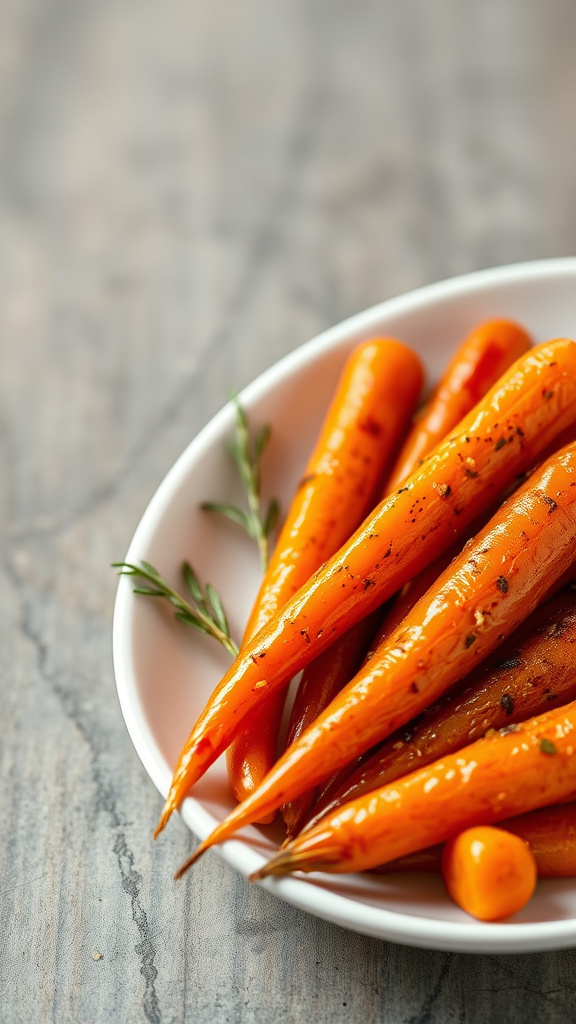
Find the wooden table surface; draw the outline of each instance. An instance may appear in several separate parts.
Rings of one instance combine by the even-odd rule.
[[[404,0],[138,0],[5,0],[0,13],[0,294],[1,587],[0,1022],[284,1024],[422,1024],[534,1020],[554,1024],[573,1018],[576,1005],[575,952],[499,957],[417,951],[356,935],[297,911],[242,880],[214,854],[177,886],[170,873],[191,848],[191,835],[176,821],[156,846],[149,838],[161,804],[131,745],[117,704],[111,661],[111,620],[116,582],[108,564],[123,555],[142,510],[176,456],[220,405],[229,386],[240,387],[286,352],[351,313],[415,286],[471,269],[576,251],[576,61],[576,6],[569,0]]]

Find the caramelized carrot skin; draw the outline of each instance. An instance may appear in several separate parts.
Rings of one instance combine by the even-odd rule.
[[[452,898],[463,910],[482,921],[496,921],[505,919],[522,909],[530,899],[535,889],[537,874],[536,862],[528,844],[517,835],[491,826],[477,826],[464,831],[446,843],[442,856],[442,874],[447,891]]]
[[[481,398],[506,370],[531,347],[531,338],[521,326],[511,321],[499,319],[485,322],[474,329],[457,350],[436,390],[406,439],[390,475],[388,486],[389,491],[396,490],[421,462],[434,446],[443,439]]]
[[[373,506],[380,480],[418,399],[423,383],[423,370],[419,358],[401,342],[391,338],[371,339],[359,345],[349,357],[317,442],[287,515],[245,630],[245,639],[252,638],[310,577],[350,536]]]
[[[519,836],[528,843],[536,861],[538,876],[543,878],[570,877],[576,876],[576,802],[571,802],[534,811],[499,822],[499,827]],[[436,845],[373,869],[376,873],[387,873],[409,871],[439,872],[441,868],[442,846]]]
[[[576,345],[565,338],[536,347],[509,370],[498,384],[458,427],[458,433],[439,445],[400,491],[379,506],[338,553],[333,556],[271,621],[247,644],[212,695],[182,751],[156,834],[160,831],[193,784],[239,732],[249,713],[341,634],[383,602],[447,547],[483,509],[488,507],[517,474],[525,471],[560,432],[576,420]]]
[[[531,612],[573,559],[576,542],[576,442],[551,459],[501,508],[482,532],[470,543],[403,621],[400,627],[316,721],[282,756],[254,795],[236,808],[205,842],[204,847],[228,837],[235,830],[288,799],[292,799],[387,736],[425,708],[482,659]]]
[[[576,699],[576,592],[568,587],[537,609],[493,655],[455,689],[451,690],[414,720],[388,738],[374,754],[345,779],[339,789],[326,795],[315,809],[310,825],[343,804],[399,778],[482,737],[490,728],[498,729]]]
[[[397,781],[347,804],[309,831],[303,833],[265,866],[258,876],[317,870],[337,873],[366,870],[446,840],[466,828],[496,823],[510,817],[576,797],[576,701],[564,707],[534,718],[510,730],[502,730]]]
[[[492,320],[477,327],[458,348],[435,392],[404,443],[386,484],[384,497],[394,492],[431,451],[484,396],[509,366],[531,347],[531,339],[521,326],[506,320]],[[368,658],[440,574],[457,551],[450,549],[400,591],[384,618],[376,636],[371,636],[360,625],[347,632],[305,669],[292,712],[287,747],[318,716],[354,673],[349,668],[366,649],[367,641],[373,640],[367,654]],[[289,838],[298,833],[314,801],[315,791],[309,791],[295,801],[284,804],[282,811]]]
[[[355,672],[350,670],[357,647],[366,650],[367,642],[371,640],[362,665],[366,665],[374,656],[378,648],[397,627],[420,598],[438,578],[459,551],[458,542],[405,585],[388,606],[376,634],[373,629],[359,634],[364,620],[337,641],[304,670],[301,686],[307,681],[307,690],[316,688],[327,698],[323,701],[315,700],[301,727],[288,737],[287,748],[297,739],[305,729],[313,723],[342,689],[350,682]],[[321,785],[307,791],[295,800],[284,804],[282,811],[289,840],[311,821],[315,821],[323,812],[323,807],[333,807],[333,798],[340,794],[341,789],[352,774],[356,777],[353,764],[346,764]],[[334,684],[330,693],[323,685],[328,673]],[[296,720],[299,712],[295,702],[292,721]],[[331,651],[335,654],[334,665],[331,660]],[[343,801],[338,799],[334,806],[339,806]],[[358,759],[358,772],[363,760]],[[357,644],[356,639],[361,636],[361,642]],[[302,702],[309,699],[306,693]]]
[[[245,629],[243,647],[283,607],[319,566],[349,538],[372,506],[382,476],[415,408],[423,384],[423,372],[420,360],[407,346],[393,338],[376,338],[359,344],[348,357],[314,449],[290,507]],[[279,728],[285,701],[285,690],[280,690],[252,715],[248,727],[236,738],[227,751],[228,776],[237,799],[242,800],[254,790],[275,762]]]
[[[576,803],[572,802],[557,806],[549,807],[513,818],[504,822],[502,826],[528,842],[534,854],[538,868],[538,872],[541,877],[576,877]]]

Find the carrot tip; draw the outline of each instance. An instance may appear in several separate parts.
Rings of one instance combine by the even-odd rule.
[[[272,858],[257,871],[249,876],[249,881],[258,881],[272,875],[281,875],[288,874],[295,869],[294,860],[290,852],[286,853],[279,851],[278,855]]]
[[[154,840],[156,840],[165,827],[174,809],[167,801],[163,809],[159,820],[153,835]]]
[[[183,877],[187,870],[195,864],[211,845],[204,841],[198,847],[184,863],[177,870],[174,875],[174,880],[178,880]]]

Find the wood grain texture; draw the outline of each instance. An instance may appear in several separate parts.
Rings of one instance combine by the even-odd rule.
[[[568,0],[488,0],[478,5],[449,0],[210,0],[5,0],[0,12],[0,374],[1,556],[0,1024],[135,1022],[418,1024],[537,1020],[557,1024],[573,1017],[576,1003],[575,952],[495,958],[411,950],[358,936],[305,915],[242,881],[212,853],[177,887],[170,874],[191,848],[191,837],[178,821],[155,846],[149,839],[161,803],[132,749],[117,704],[109,651],[115,581],[108,564],[123,554],[143,508],[172,461],[219,406],[229,385],[240,387],[284,353],[340,318],[416,285],[478,267],[576,251],[574,112],[576,97],[576,7]]]

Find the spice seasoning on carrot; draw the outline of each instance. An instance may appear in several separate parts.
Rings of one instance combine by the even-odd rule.
[[[525,906],[533,894],[537,878],[537,865],[529,845],[517,835],[491,826],[477,826],[465,830],[447,842],[442,853],[442,874],[447,891],[454,901],[466,912],[483,921],[498,921],[515,914]]]
[[[576,543],[576,485],[576,442],[550,459],[510,498],[404,619],[399,629],[294,745],[284,754],[253,796],[237,807],[201,846],[195,855],[232,835],[236,830],[289,799],[294,798],[411,719],[485,657],[530,614],[573,559]],[[476,627],[474,646],[467,644],[469,624],[476,609],[483,609],[483,624]],[[496,572],[504,565],[512,584],[505,595],[495,585]],[[544,496],[555,494],[559,505],[554,518],[549,517]]]
[[[265,573],[244,634],[243,647],[355,530],[371,507],[382,476],[411,416],[422,388],[423,372],[420,360],[406,345],[392,338],[375,338],[359,344],[349,356],[300,485],[289,509],[281,532]],[[237,799],[242,800],[255,789],[275,761],[278,733],[285,700],[285,690],[280,688],[250,720],[249,727],[238,735],[227,751],[228,774]]]
[[[497,319],[485,322],[476,327],[457,349],[438,386],[404,442],[391,473],[388,486],[390,491],[397,489],[427,455],[488,391],[498,379],[531,345],[531,338],[520,325],[508,320]],[[505,437],[500,437],[496,442],[497,449],[506,443]]]
[[[520,359],[459,426],[457,434],[440,444],[401,490],[380,505],[349,540],[247,645],[212,695],[182,751],[156,832],[156,836],[194,783],[240,731],[248,715],[342,633],[392,595],[460,535],[469,523],[518,475],[534,463],[536,456],[576,419],[576,345],[565,338],[539,346]],[[463,445],[476,462],[479,476],[473,479],[462,472],[461,459]],[[451,479],[453,492],[448,505],[437,493],[438,483]],[[494,441],[504,432],[511,441],[496,453]],[[540,391],[544,385],[554,391],[553,399],[542,404]],[[254,660],[262,651],[267,654],[266,673]],[[424,501],[427,510],[413,525],[414,511]],[[364,589],[361,582],[370,578],[374,585]]]
[[[438,442],[442,440],[490,389],[506,369],[531,347],[531,339],[521,326],[507,320],[492,320],[478,326],[458,348],[433,395],[408,436],[387,480],[384,497],[393,492],[422,462]],[[383,622],[376,639],[369,635],[369,630],[359,624],[340,638],[305,669],[291,715],[287,747],[301,733],[350,679],[349,667],[359,662],[369,640],[373,640],[371,650],[378,646],[393,627],[394,620],[398,622],[427,588],[421,574],[418,580],[408,583]],[[297,834],[314,800],[315,791],[308,791],[293,804],[289,801],[282,809],[288,836]],[[451,491],[450,485],[441,485],[438,489],[439,496],[449,498]],[[507,441],[500,437],[495,446],[497,451]],[[422,513],[425,507],[421,503],[417,512]],[[445,565],[435,571],[438,576]]]
[[[567,587],[535,610],[516,632],[468,677],[425,710],[421,715],[390,736],[378,749],[343,780],[339,788],[324,793],[307,825],[309,827],[347,802],[397,779],[480,738],[491,728],[497,729],[576,699],[576,591]]]
[[[361,665],[371,660],[380,644],[393,632],[419,599],[438,578],[462,548],[461,539],[403,587],[388,606],[383,618],[380,610],[360,622],[311,663],[304,671],[294,704],[286,747],[295,742],[306,728],[311,725],[349,681],[360,667],[361,654],[370,640],[371,643]],[[324,804],[325,794],[338,790],[338,781],[343,782],[353,770],[348,764],[322,786],[308,790],[295,800],[283,805],[282,809],[288,840],[297,834],[305,824],[317,797]],[[375,636],[375,624],[379,626]]]
[[[399,780],[344,806],[332,816],[298,837],[259,871],[253,878],[303,871],[349,872],[369,869],[445,840],[463,829],[477,825],[497,823],[507,818],[576,797],[576,701],[530,720],[511,731],[504,729]],[[543,754],[539,745],[544,737],[552,741],[558,750],[554,758]]]

